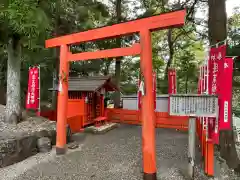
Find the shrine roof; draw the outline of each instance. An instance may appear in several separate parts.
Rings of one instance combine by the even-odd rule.
[[[69,91],[90,91],[88,92],[94,91],[98,91],[102,88],[105,88],[106,91],[118,91],[118,89],[116,85],[112,82],[112,78],[109,76],[87,76],[83,77],[69,77],[68,83],[69,89]],[[52,88],[48,90],[50,90],[53,91],[59,89],[57,88]]]

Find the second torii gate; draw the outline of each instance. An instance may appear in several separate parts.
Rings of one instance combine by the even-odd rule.
[[[105,58],[125,56],[136,55],[140,55],[140,66],[145,82],[145,94],[142,98],[142,107],[141,111],[142,127],[142,142],[143,160],[144,180],[156,180],[156,163],[155,130],[155,120],[153,91],[152,64],[152,55],[151,32],[156,30],[165,29],[184,26],[186,10],[179,10],[177,11],[171,12],[150,17],[122,23],[91,30],[58,37],[52,39],[46,40],[46,48],[56,47],[60,47],[59,91],[58,94],[57,119],[57,129],[56,154],[65,154],[66,150],[66,125],[67,111],[68,89],[69,62]],[[72,44],[80,43],[102,39],[132,34],[135,33],[140,33],[140,43],[136,43],[131,47],[110,49],[93,52],[86,52],[74,54],[69,50],[68,46]]]

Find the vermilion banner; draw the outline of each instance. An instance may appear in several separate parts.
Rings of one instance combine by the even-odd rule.
[[[203,82],[204,84],[203,77],[203,66],[200,66],[200,69],[198,83],[198,93],[199,95],[202,94],[203,90]],[[198,130],[199,138],[202,138],[203,130],[203,119],[202,117],[198,117]]]
[[[26,109],[33,109],[37,110],[39,107],[39,90],[39,68],[37,67],[33,67],[29,69],[29,73],[28,86],[28,90],[26,100]]]
[[[208,71],[207,70],[207,66],[205,65],[204,64],[201,68],[201,94],[204,94],[206,92],[207,88],[207,76],[206,76]],[[208,134],[208,118],[206,117],[202,117],[200,120],[202,124],[202,134],[205,135],[207,140],[209,139]]]
[[[201,94],[201,85],[202,81],[199,77],[198,82],[198,94]]]
[[[177,79],[176,74],[176,69],[174,68],[169,68],[168,71],[168,92],[169,96],[171,94],[175,94],[177,93],[177,89],[176,82],[177,84],[176,77]],[[170,110],[170,106],[169,108],[170,102],[170,97],[168,100],[168,110]]]
[[[176,69],[174,68],[169,68],[168,73],[168,94],[175,94],[177,93],[177,89],[176,85],[177,87],[176,82],[177,84],[176,77]]]
[[[218,74],[219,68],[216,58],[218,50],[217,48],[211,48],[210,50],[210,54],[208,64],[208,83],[209,81],[208,90],[209,94],[217,94],[217,90],[218,85],[217,85],[219,78]],[[208,131],[208,137],[207,141],[211,141],[216,144],[218,144],[219,138],[218,139],[219,132],[218,123],[218,119],[214,118],[209,118],[208,125],[209,126]]]
[[[222,97],[221,92],[224,86],[225,82],[222,81],[223,77],[225,76],[223,73],[223,68],[224,64],[223,62],[225,58],[226,54],[226,45],[222,45],[220,46],[215,48],[211,48],[210,53],[210,57],[208,65],[209,73],[209,94],[218,95],[219,95],[219,117],[218,119],[214,118],[211,118],[209,122],[209,136],[210,134],[212,140],[215,144],[219,144],[219,130],[221,130],[221,127],[219,127],[221,120],[222,122],[222,118],[220,115],[222,110],[222,105],[221,100],[222,102]]]
[[[232,85],[233,67],[233,59],[231,58],[225,58],[223,61],[223,69],[221,79],[220,90],[221,88],[220,95],[220,103],[219,122],[219,129],[222,130],[231,130],[232,128],[232,118],[231,120],[232,114]]]

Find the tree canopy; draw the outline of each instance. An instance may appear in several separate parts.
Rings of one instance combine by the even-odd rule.
[[[195,92],[197,88],[198,67],[204,60],[206,53],[206,48],[211,40],[208,36],[212,36],[208,31],[209,24],[207,16],[197,17],[195,12],[204,11],[211,6],[211,0],[207,1],[197,0],[172,1],[164,0],[139,0],[135,1],[115,0],[109,0],[105,5],[102,1],[90,0],[83,0],[79,1],[75,0],[55,0],[51,1],[39,0],[1,0],[0,5],[0,66],[1,70],[0,77],[0,83],[2,88],[7,89],[7,75],[9,52],[7,48],[11,39],[19,40],[19,51],[17,51],[20,63],[18,67],[21,79],[20,89],[22,106],[24,106],[25,95],[27,86],[28,72],[29,67],[35,65],[41,65],[41,97],[42,101],[51,101],[53,95],[47,90],[58,82],[53,80],[57,73],[58,67],[58,51],[53,49],[45,49],[44,44],[45,40],[52,37],[86,30],[142,17],[146,17],[160,13],[182,8],[187,8],[186,24],[183,28],[160,31],[152,33],[153,53],[153,64],[154,68],[157,73],[158,84],[157,88],[158,94],[163,93],[167,93],[167,79],[166,72],[169,67],[176,67],[178,78],[178,92]],[[71,67],[70,76],[111,75],[115,77],[118,66],[114,66],[112,59],[101,59],[98,61],[77,62],[71,63]],[[136,94],[137,90],[137,83],[139,68],[139,57],[125,57],[121,59],[120,77],[116,76],[119,80],[121,89],[123,94]],[[76,52],[95,51],[101,49],[105,49],[128,46],[135,42],[139,41],[138,35],[136,34],[130,36],[91,42],[71,46],[71,51]],[[228,55],[239,56],[239,9],[235,9],[233,16],[227,19],[228,27],[228,32],[227,37],[231,42],[228,51]],[[13,82],[19,79],[10,79],[9,81]],[[18,58],[14,58],[16,63]]]

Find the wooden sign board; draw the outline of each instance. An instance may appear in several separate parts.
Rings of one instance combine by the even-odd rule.
[[[215,95],[208,95],[190,94],[173,94],[175,95],[170,95],[170,100],[169,111],[170,115],[178,116],[182,116],[201,117],[217,117],[218,115],[218,97]]]

